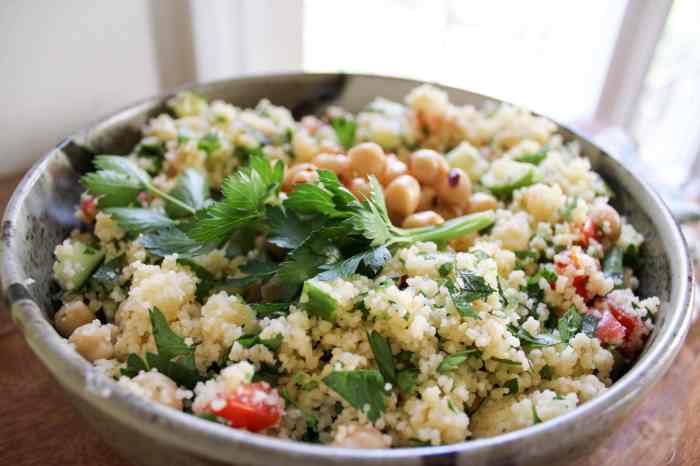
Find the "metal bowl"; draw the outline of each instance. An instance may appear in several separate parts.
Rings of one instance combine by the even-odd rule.
[[[92,368],[51,326],[53,249],[77,224],[73,216],[80,194],[79,175],[90,169],[91,158],[97,153],[126,154],[139,138],[139,128],[150,118],[165,110],[164,103],[173,93],[142,101],[64,140],[27,173],[8,205],[2,225],[2,255],[0,277],[13,317],[29,344],[89,422],[122,455],[137,464],[201,465],[214,464],[311,466],[318,465],[524,465],[564,463],[591,452],[643,398],[668,369],[679,350],[690,325],[693,280],[685,242],[673,218],[657,194],[606,153],[573,131],[560,129],[566,140],[579,140],[583,153],[616,193],[613,204],[647,238],[641,252],[640,291],[643,296],[659,296],[662,303],[650,341],[635,366],[602,395],[567,414],[541,424],[499,436],[446,446],[379,450],[349,450],[275,439],[221,426],[138,398]],[[356,112],[376,96],[399,100],[420,82],[403,79],[363,75],[295,73],[245,77],[192,86],[207,97],[223,99],[238,106],[254,106],[261,97],[293,109],[295,116],[317,112],[331,102]],[[479,105],[491,98],[463,90],[445,87],[453,103]]]

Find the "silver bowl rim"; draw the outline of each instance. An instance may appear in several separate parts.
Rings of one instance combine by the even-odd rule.
[[[468,455],[513,445],[525,439],[538,438],[545,441],[562,429],[607,413],[639,396],[662,377],[680,349],[691,323],[691,306],[694,290],[694,279],[686,242],[670,211],[660,197],[651,187],[596,144],[591,143],[621,171],[634,180],[653,204],[652,208],[660,216],[655,222],[668,226],[671,242],[679,247],[674,258],[683,274],[678,276],[680,300],[668,309],[668,321],[632,368],[601,395],[570,412],[539,424],[493,437],[476,439],[450,445],[379,450],[362,450],[333,447],[275,438],[226,427],[141,399],[100,373],[59,336],[27,291],[12,292],[11,285],[22,285],[25,279],[12,253],[12,228],[31,189],[46,169],[53,154],[72,141],[109,124],[111,120],[155,102],[163,101],[179,91],[228,83],[269,78],[288,79],[310,75],[322,78],[347,77],[401,81],[417,85],[426,82],[406,78],[363,73],[285,72],[249,74],[204,82],[190,83],[131,104],[96,121],[68,137],[44,155],[25,175],[15,190],[6,208],[2,223],[2,252],[0,271],[3,293],[10,303],[12,315],[34,352],[60,382],[93,408],[100,410],[138,431],[171,445],[220,461],[231,460],[230,451],[217,451],[217,447],[245,446],[262,454],[332,461],[355,460],[359,463],[375,460],[386,461],[459,454]],[[560,127],[582,141],[590,141],[578,132],[550,118]],[[432,82],[447,91],[464,92],[464,89]],[[471,91],[466,92],[499,102],[507,101]]]

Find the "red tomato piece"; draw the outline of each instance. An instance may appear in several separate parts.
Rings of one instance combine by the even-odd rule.
[[[586,288],[589,278],[589,276],[585,275],[579,275],[574,277],[573,284],[577,294],[587,300],[588,298],[588,292]]]
[[[83,218],[87,223],[91,223],[95,219],[97,212],[97,200],[94,196],[86,195],[82,195],[80,202],[80,208]]]
[[[649,332],[649,331],[643,324],[640,318],[636,316],[628,314],[623,310],[609,303],[607,304],[612,314],[619,323],[626,329],[624,349],[633,352],[639,350],[643,346],[644,338]]]
[[[595,333],[595,336],[604,343],[608,344],[619,345],[623,343],[626,335],[626,328],[613,316],[611,312],[607,310],[603,310],[602,315]]]
[[[212,414],[227,419],[232,427],[245,429],[252,432],[259,432],[277,424],[284,412],[284,401],[270,385],[264,382],[257,382],[240,386],[228,398],[222,408],[216,409],[210,405],[209,409]]]

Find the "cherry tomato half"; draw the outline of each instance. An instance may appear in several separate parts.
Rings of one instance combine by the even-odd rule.
[[[264,382],[257,382],[240,386],[228,398],[223,407],[218,409],[217,403],[213,402],[209,409],[212,414],[227,419],[232,427],[243,428],[252,432],[258,432],[273,426],[278,423],[284,411],[284,401],[270,385]]]

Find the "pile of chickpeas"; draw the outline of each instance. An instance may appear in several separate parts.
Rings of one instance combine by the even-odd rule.
[[[497,208],[497,200],[487,193],[472,193],[472,186],[468,174],[460,168],[450,168],[445,158],[434,150],[420,149],[401,159],[392,153],[386,154],[379,144],[365,141],[349,149],[346,154],[328,152],[318,153],[310,163],[301,163],[291,166],[287,171],[283,188],[286,192],[292,190],[295,184],[318,181],[317,168],[334,172],[350,191],[360,200],[369,194],[370,186],[367,178],[371,175],[376,177],[383,187],[387,209],[393,223],[408,229],[441,224],[446,220],[469,213]]]

